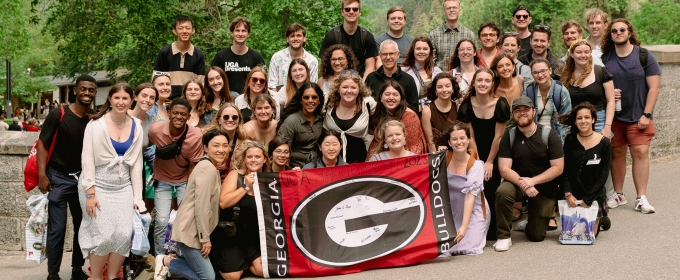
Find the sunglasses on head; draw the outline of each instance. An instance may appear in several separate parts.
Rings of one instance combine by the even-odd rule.
[[[518,32],[504,32],[504,35],[514,35],[512,36],[516,35],[520,35],[519,34]]]
[[[229,121],[230,117],[232,121],[236,121],[240,118],[239,117],[238,115],[223,115],[222,118],[224,121]]]
[[[544,30],[549,31],[550,29],[550,27],[546,25],[535,25],[533,29],[536,30]]]
[[[618,33],[620,33],[618,32],[623,33],[627,31],[627,28],[626,27],[622,27],[618,29],[614,28],[611,29],[611,33],[614,34]]]
[[[527,14],[523,15],[515,15],[515,18],[519,20],[522,19],[528,19],[529,15]]]
[[[347,13],[351,12],[349,11],[357,12],[361,9],[358,7],[345,7],[344,10]]]
[[[165,76],[170,77],[170,73],[168,72],[158,71],[154,71],[153,74],[153,76]]]
[[[259,84],[265,84],[266,80],[265,79],[252,77],[251,80],[252,83]]]

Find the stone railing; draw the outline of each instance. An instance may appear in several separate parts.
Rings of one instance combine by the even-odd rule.
[[[23,186],[23,170],[27,156],[39,133],[0,131],[0,188],[3,188],[0,192],[0,253],[20,253],[25,250],[24,228],[30,214],[25,204],[26,199],[33,194],[38,194],[37,189],[27,194]],[[652,159],[680,154],[680,115],[676,111],[680,106],[680,81],[675,77],[680,77],[680,45],[662,45],[658,46],[645,46],[650,50],[660,63],[662,71],[661,82],[661,90],[654,114],[657,131],[651,146],[650,153]],[[70,251],[72,239],[71,221],[69,222],[65,249]]]

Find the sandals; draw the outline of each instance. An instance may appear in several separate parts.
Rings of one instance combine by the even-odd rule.
[[[555,222],[555,226],[551,226],[548,222],[547,230],[549,231],[552,231],[557,230],[558,226],[557,225],[556,217],[554,216],[549,219]]]

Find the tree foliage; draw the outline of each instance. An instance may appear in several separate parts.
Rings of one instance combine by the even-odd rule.
[[[308,50],[313,53],[317,52],[324,34],[334,26],[342,22],[338,0],[291,0],[287,1],[269,0],[252,1],[230,0],[221,1],[213,0],[141,0],[63,0],[54,4],[49,13],[49,19],[45,30],[55,36],[56,40],[64,43],[59,46],[59,52],[63,54],[63,60],[58,72],[69,76],[103,69],[112,74],[117,69],[126,68],[130,72],[121,78],[132,84],[148,81],[158,50],[165,45],[172,43],[177,37],[171,32],[174,19],[180,15],[189,15],[195,22],[196,33],[192,36],[192,43],[206,53],[207,65],[219,50],[231,45],[231,37],[229,27],[230,21],[239,16],[247,17],[252,22],[252,32],[248,42],[248,46],[258,51],[267,59],[275,52],[286,46],[284,35],[286,27],[291,23],[298,22],[307,28]]]
[[[632,23],[641,41],[645,44],[680,44],[680,34],[676,31],[680,29],[680,22],[678,21],[680,13],[680,1],[666,0],[655,1],[640,3],[640,10],[632,16]],[[668,15],[676,15],[674,17]]]

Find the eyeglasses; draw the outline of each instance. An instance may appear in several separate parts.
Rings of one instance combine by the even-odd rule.
[[[153,76],[165,76],[170,77],[170,73],[168,72],[158,71],[154,71],[153,74]]]
[[[230,117],[232,121],[236,121],[239,120],[239,116],[237,115],[223,115],[222,118],[224,121],[229,121]]]
[[[535,25],[533,29],[536,30],[541,30],[550,31],[550,27],[545,25]]]
[[[390,52],[388,53],[380,53],[380,56],[383,57],[396,57],[398,54],[398,52]]]
[[[290,151],[288,150],[282,151],[284,150],[278,149],[276,149],[273,153],[276,155],[290,155]]]
[[[252,77],[251,79],[251,83],[258,84],[265,84],[266,82],[266,80],[262,78],[258,78]]]
[[[345,70],[341,71],[340,75],[341,74],[352,74],[356,75],[360,74],[355,70],[351,70],[352,69],[348,70]]]
[[[504,32],[504,35],[514,35],[512,36],[516,35],[520,35],[519,34],[518,32]]]
[[[611,31],[612,34],[623,33],[627,31],[627,28],[626,27],[622,27],[618,29],[612,28]]]
[[[522,19],[528,19],[529,15],[527,14],[525,15],[515,15],[515,18],[519,20]]]
[[[543,70],[536,71],[532,71],[531,74],[535,76],[542,75],[546,73],[549,69],[541,69]]]
[[[336,62],[341,63],[345,61],[347,59],[343,58],[332,58],[330,59],[331,63],[335,63]]]
[[[349,11],[357,12],[361,9],[358,7],[345,7],[344,10],[347,13],[351,12]]]

